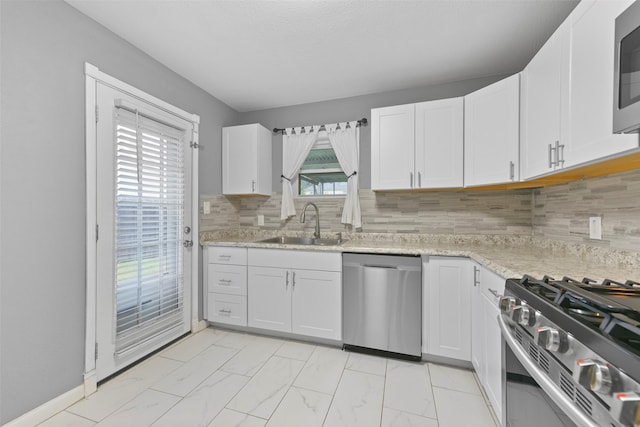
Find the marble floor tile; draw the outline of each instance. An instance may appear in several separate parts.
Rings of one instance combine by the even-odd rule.
[[[38,427],[93,427],[96,423],[92,421],[74,414],[64,411],[63,411],[50,418],[44,422],[38,425]]]
[[[381,427],[439,427],[437,419],[428,418],[417,415],[399,411],[389,408],[383,408]]]
[[[287,341],[276,351],[275,355],[303,361],[307,361],[313,352],[316,347],[315,345],[294,341]]]
[[[191,427],[205,427],[223,410],[225,406],[250,379],[246,377],[221,371],[216,371],[192,392],[174,406],[165,414],[152,425],[155,427],[174,427],[184,425]]]
[[[96,427],[132,427],[149,426],[163,414],[179,401],[179,397],[164,393],[152,390],[146,390],[131,401],[96,425]]]
[[[266,419],[270,417],[276,408],[294,380],[304,365],[304,362],[291,359],[273,356],[265,364],[262,368],[232,400],[228,403],[227,408],[259,417]]]
[[[190,360],[210,346],[223,338],[227,333],[224,331],[211,328],[207,328],[199,332],[184,339],[163,351],[158,355],[168,358],[185,362]]]
[[[384,406],[393,409],[418,415],[429,418],[436,418],[436,410],[433,397],[429,372],[427,363],[421,362],[409,362],[397,360],[388,360],[385,387]]]
[[[381,419],[384,385],[385,379],[379,376],[355,371],[345,370],[337,389],[324,424],[325,427],[367,427],[380,425]]]
[[[237,353],[237,350],[229,348],[212,345],[211,346],[154,384],[151,388],[155,390],[180,396],[185,396]]]
[[[384,376],[386,372],[387,359],[383,357],[364,354],[356,353],[350,353],[346,366],[347,369],[378,375]]]
[[[447,366],[438,364],[428,363],[432,386],[474,394],[481,395],[481,393],[472,371],[466,369]]]
[[[284,342],[283,340],[261,337],[255,337],[249,342],[233,357],[229,361],[223,365],[221,369],[227,372],[248,376],[253,376],[276,351],[281,347]]]
[[[267,423],[267,427],[321,427],[323,423],[333,397],[330,395],[293,387],[291,387],[276,410]]]
[[[435,387],[433,389],[438,416],[439,427],[457,427],[462,426],[487,427],[496,427],[494,421],[482,396]]]
[[[297,387],[328,394],[333,394],[339,382],[349,354],[337,348],[318,346],[307,361],[302,371],[296,380],[294,384]]]
[[[228,409],[224,409],[212,422],[208,427],[264,427],[267,421],[263,419]]]
[[[97,392],[66,409],[67,411],[98,422],[102,420],[125,404],[130,401],[160,379],[168,375],[184,363],[178,361],[159,357],[152,357],[100,386]]]

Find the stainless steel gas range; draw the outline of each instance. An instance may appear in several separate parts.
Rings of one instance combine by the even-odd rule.
[[[498,320],[503,334],[503,390],[504,396],[503,425],[511,427],[545,426],[640,427],[640,284],[632,281],[621,283],[608,280],[598,283],[588,279],[577,281],[566,277],[560,280],[547,277],[540,279],[525,276],[521,279],[508,279],[505,285],[505,294],[500,301],[501,315]]]

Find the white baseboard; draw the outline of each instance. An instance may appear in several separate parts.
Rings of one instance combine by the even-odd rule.
[[[97,381],[96,377],[95,370],[92,371],[84,375],[84,397],[88,397],[89,396],[97,391]]]
[[[205,320],[192,320],[191,331],[192,333],[196,333],[201,331],[207,328],[209,323]]]
[[[21,416],[3,425],[3,427],[32,427],[41,423],[75,403],[84,398],[85,394],[85,388],[83,384],[73,389],[56,397]]]

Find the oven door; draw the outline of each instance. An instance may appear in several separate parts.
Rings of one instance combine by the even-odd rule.
[[[581,412],[529,357],[512,335],[511,327],[506,324],[503,318],[499,315],[498,320],[502,333],[503,400],[503,427],[536,427],[540,426],[551,427],[599,427],[582,412]]]

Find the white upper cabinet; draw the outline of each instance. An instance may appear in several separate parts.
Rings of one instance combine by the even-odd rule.
[[[463,163],[464,123],[463,98],[459,97],[415,104],[415,133],[416,137],[415,152],[415,173],[416,177],[415,188],[454,188],[463,186]]]
[[[519,179],[519,141],[520,75],[516,74],[465,96],[464,101],[465,142],[464,157],[464,187],[514,182]]]
[[[569,64],[568,59],[569,35],[568,26],[565,21],[534,57],[521,74],[521,96],[520,173],[523,180],[551,172],[560,167],[556,154],[567,141],[567,127],[562,124],[566,118],[567,94],[565,90],[567,86],[569,77]]]
[[[569,119],[570,133],[570,140],[564,150],[565,167],[586,163],[638,147],[638,134],[621,135],[612,133],[612,122],[614,47],[615,18],[631,4],[633,0],[619,1],[581,1],[569,17],[570,23],[570,115]]]
[[[373,190],[413,189],[414,175],[415,109],[413,104],[371,109],[372,122],[371,135],[371,174],[371,182]]]
[[[251,124],[223,128],[222,155],[223,187],[223,195],[271,195],[272,187],[272,163],[271,148],[272,144],[271,131],[258,124]]]
[[[372,190],[391,190],[462,187],[463,135],[463,98],[454,98],[420,103],[372,109],[372,129],[371,133],[372,151]]]

